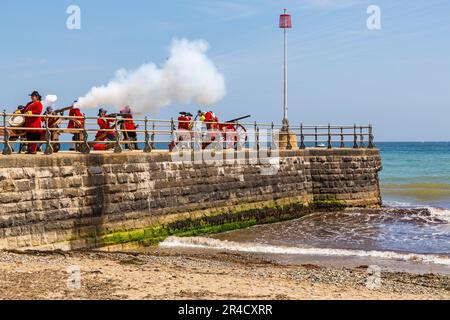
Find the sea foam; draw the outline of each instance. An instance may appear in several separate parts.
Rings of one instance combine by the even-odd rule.
[[[224,240],[215,239],[203,237],[188,237],[184,238],[178,237],[169,237],[164,242],[160,243],[160,247],[165,248],[191,248],[219,250],[250,253],[293,255],[327,256],[342,257],[359,257],[374,258],[404,261],[411,261],[428,264],[436,264],[450,266],[450,257],[435,255],[428,255],[408,253],[402,253],[390,251],[371,251],[325,248],[288,247],[284,246],[277,246],[254,243],[242,243]]]

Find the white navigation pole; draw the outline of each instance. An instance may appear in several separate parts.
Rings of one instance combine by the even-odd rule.
[[[283,108],[284,112],[283,122],[283,126],[282,130],[287,132],[289,123],[288,118],[288,64],[287,41],[287,29],[292,28],[292,24],[291,15],[287,13],[287,9],[284,9],[284,13],[280,17],[280,27],[284,32],[284,104]]]

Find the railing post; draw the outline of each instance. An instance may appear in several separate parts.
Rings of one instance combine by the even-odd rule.
[[[53,154],[53,147],[51,143],[52,137],[52,135],[48,125],[48,122],[49,118],[47,113],[45,116],[45,127],[46,131],[45,132],[46,146],[44,154],[46,155],[50,155]]]
[[[365,148],[364,139],[363,131],[363,127],[361,125],[360,128],[360,143],[359,147],[361,148]]]
[[[300,149],[306,149],[305,143],[303,142],[305,142],[305,138],[303,130],[303,123],[301,123],[300,126],[300,137],[301,141],[300,145]]]
[[[259,139],[257,135],[257,130],[258,130],[257,126],[257,122],[255,120],[254,125],[254,131],[255,139],[256,149],[259,150],[259,143],[258,139]]]
[[[151,147],[153,151],[155,148],[155,123],[153,120],[152,127],[151,143]]]
[[[152,150],[152,148],[149,141],[150,135],[149,137],[148,126],[148,118],[146,115],[145,120],[145,144],[143,152],[146,153],[150,153]]]
[[[318,145],[318,129],[316,125],[315,127],[315,146],[317,149]]]
[[[4,133],[4,142],[3,155],[11,155],[12,153],[12,149],[9,143],[9,133],[7,128],[6,115],[6,110],[4,110],[3,113],[3,119],[4,129],[3,127]]]
[[[374,147],[374,142],[373,129],[371,124],[369,124],[369,142],[368,147],[369,149],[373,149],[375,146]]]
[[[115,123],[115,131],[116,135],[115,136],[116,140],[115,144],[114,153],[121,153],[123,149],[122,150],[121,139],[121,135],[119,131],[118,124],[118,120],[116,116]]]
[[[292,150],[292,146],[290,136],[290,131],[289,124],[288,122],[286,129],[287,127],[287,141],[286,150]]]
[[[358,148],[357,139],[356,124],[354,124],[354,140],[353,147],[354,149]]]
[[[274,123],[272,120],[271,125],[271,134],[272,138],[271,145],[271,150],[275,150],[278,149],[278,145],[279,141],[276,139],[279,139],[279,137],[277,138],[276,136],[275,138]]]
[[[89,154],[90,152],[90,147],[88,141],[88,133],[86,127],[86,116],[87,115],[83,114],[83,143],[81,149],[81,153],[84,154]]]
[[[170,129],[171,135],[171,146],[174,147],[175,147],[175,136],[174,138],[175,125],[173,117],[171,119],[171,131]]]
[[[345,148],[345,144],[344,137],[343,128],[341,125],[340,130],[340,135],[341,141],[340,148]]]
[[[331,139],[332,141],[331,132],[331,126],[332,125],[328,124],[328,149],[332,149],[332,143]]]
[[[256,144],[258,155],[256,156],[259,156],[260,146],[260,142],[259,127],[257,127],[256,130],[255,135],[256,133]]]

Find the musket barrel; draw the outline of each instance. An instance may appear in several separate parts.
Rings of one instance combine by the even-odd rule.
[[[246,119],[251,117],[251,115],[249,115],[241,117],[224,122],[226,123],[230,123],[235,122]]]
[[[71,109],[75,107],[73,106],[70,106],[66,107],[53,111],[53,113],[60,113]]]

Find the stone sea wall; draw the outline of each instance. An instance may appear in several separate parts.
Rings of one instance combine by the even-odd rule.
[[[309,149],[281,152],[276,171],[269,175],[264,164],[199,164],[175,162],[167,152],[107,154],[56,154],[51,156],[39,155],[35,156],[15,155],[0,157],[0,249],[72,249],[121,245],[132,242],[153,243],[173,233],[190,234],[242,227],[258,223],[265,223],[298,217],[313,210],[340,208],[347,206],[379,206],[381,202],[378,178],[381,162],[379,151],[375,149]]]

